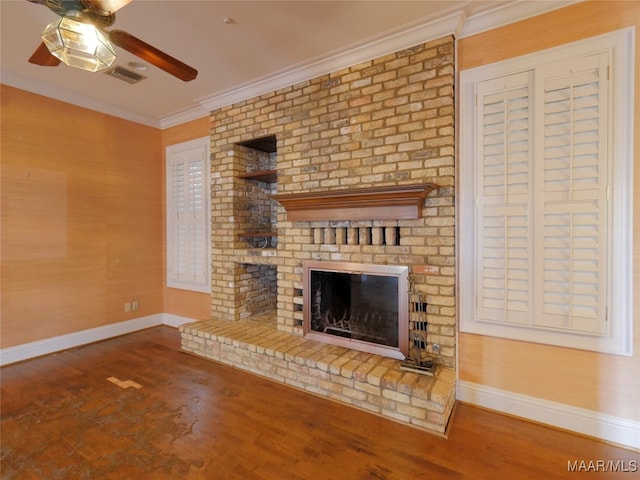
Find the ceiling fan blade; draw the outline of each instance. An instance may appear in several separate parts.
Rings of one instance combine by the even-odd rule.
[[[193,80],[197,77],[198,71],[128,33],[120,30],[113,30],[109,32],[109,38],[112,43],[140,58],[150,63],[172,75],[186,82]]]
[[[90,10],[93,10],[105,15],[110,15],[114,13],[118,10],[129,4],[133,0],[83,0]]]
[[[51,54],[43,41],[28,60],[30,63],[42,66],[56,66],[61,63],[60,59],[59,59]]]

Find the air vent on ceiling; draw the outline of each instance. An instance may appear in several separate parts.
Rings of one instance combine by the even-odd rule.
[[[105,72],[106,74],[130,84],[135,84],[142,80],[146,78],[146,77],[127,69],[120,66],[116,66],[111,68]]]

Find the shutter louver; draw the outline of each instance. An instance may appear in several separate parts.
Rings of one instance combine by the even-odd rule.
[[[540,71],[544,78],[539,98],[543,112],[540,129],[543,136],[544,147],[536,175],[543,202],[536,216],[536,229],[542,234],[535,253],[542,260],[537,263],[537,295],[543,311],[537,317],[538,325],[592,334],[604,334],[606,309],[606,239],[607,217],[606,195],[607,181],[607,88],[607,54],[600,54],[570,62],[550,65]]]

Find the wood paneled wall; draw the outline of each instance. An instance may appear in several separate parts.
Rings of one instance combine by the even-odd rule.
[[[1,318],[2,348],[17,345],[162,312],[163,308],[162,270],[162,159],[160,130],[127,121],[2,85],[1,90],[2,124],[1,167]],[[125,312],[124,304],[138,299],[138,311]]]
[[[207,293],[202,293],[166,287],[166,215],[163,214],[163,271],[164,275],[163,280],[164,312],[195,319],[204,319],[211,317],[211,295]],[[168,128],[162,131],[162,173],[162,190],[163,212],[165,211],[166,167],[166,147],[172,145],[208,136],[210,131],[210,120],[208,116],[173,127]]]
[[[634,314],[634,357],[623,357],[460,333],[458,343],[460,379],[483,385],[588,409],[640,422],[640,308],[636,303]],[[463,39],[458,43],[458,64],[459,71],[627,27],[640,28],[640,9],[637,2],[597,1],[582,3],[498,29]],[[640,49],[639,36],[636,30],[635,112],[634,219],[634,299],[640,299]]]

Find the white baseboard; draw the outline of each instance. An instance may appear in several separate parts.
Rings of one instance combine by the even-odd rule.
[[[470,382],[458,380],[456,398],[461,401],[489,409],[593,437],[640,450],[640,422],[613,416],[581,408],[502,390]]]
[[[197,321],[195,319],[176,315],[167,313],[162,313],[162,324],[176,328],[177,328],[184,324],[193,322]]]
[[[160,313],[85,330],[6,348],[0,349],[0,366],[2,366],[21,361],[79,346],[133,332],[155,326],[164,325],[175,327],[196,320],[165,313]]]

